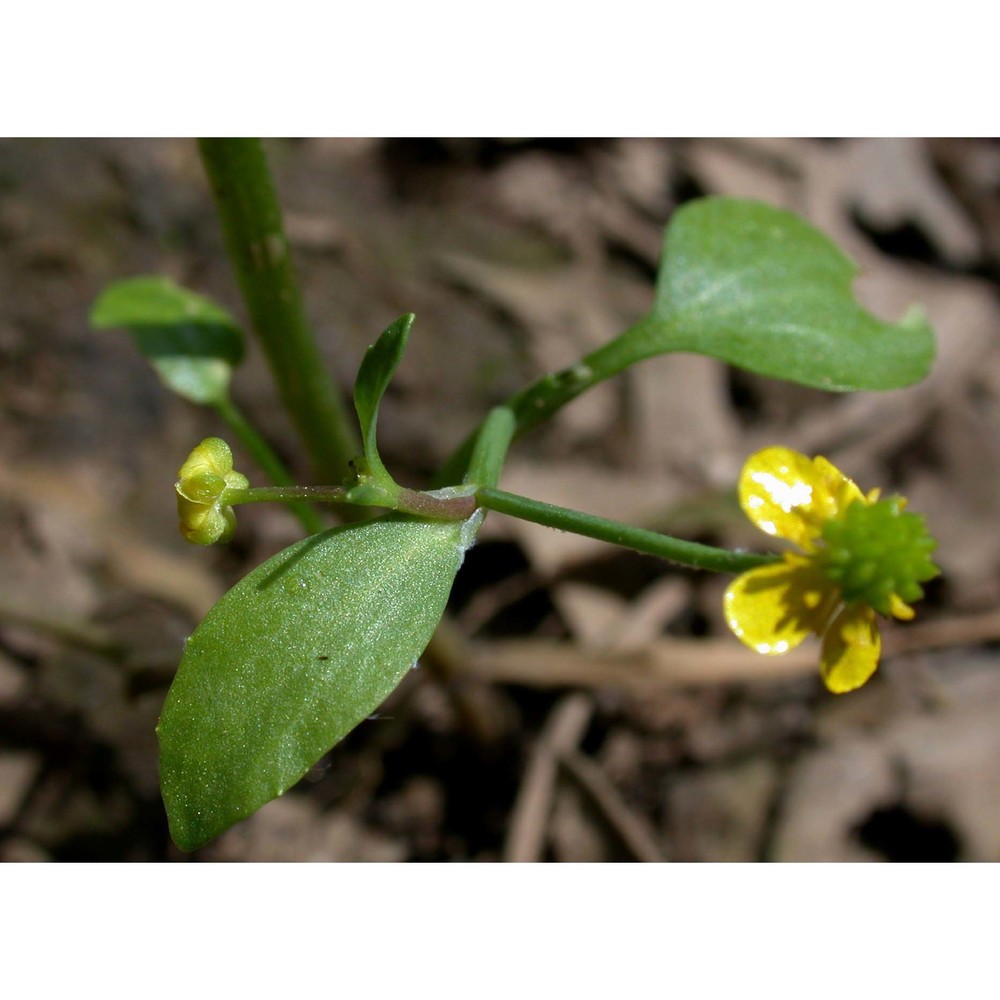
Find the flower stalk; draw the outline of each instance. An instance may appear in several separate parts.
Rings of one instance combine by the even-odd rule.
[[[759,555],[729,550],[681,539],[607,519],[538,501],[500,490],[486,487],[476,491],[476,498],[482,507],[529,521],[629,548],[685,566],[721,572],[738,573],[776,562],[781,557],[770,555]]]
[[[292,486],[293,480],[288,470],[266,441],[253,426],[245,415],[227,395],[216,403],[216,409],[269,479],[278,486]],[[322,530],[325,526],[316,511],[307,504],[299,502],[289,502],[289,510],[298,520],[307,533],[314,534]]]

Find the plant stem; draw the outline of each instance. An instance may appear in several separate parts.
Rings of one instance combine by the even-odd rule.
[[[505,457],[513,438],[516,427],[516,417],[511,409],[503,406],[492,409],[481,427],[475,442],[464,479],[466,483],[474,484],[478,487],[495,487],[499,479]]]
[[[720,572],[737,573],[779,561],[779,555],[760,555],[733,551],[686,540],[546,503],[486,486],[470,487],[465,492],[460,488],[450,488],[431,493],[402,488],[387,501],[397,512],[436,520],[465,521],[480,507],[557,529],[571,532],[632,549],[690,567]],[[272,501],[286,502],[299,501],[325,502],[343,504],[353,498],[351,489],[329,486],[273,486],[226,491],[224,502],[228,505]],[[502,432],[496,441],[504,440]]]
[[[651,341],[647,334],[652,320],[647,316],[613,340],[587,355],[576,364],[561,371],[544,376],[512,396],[502,405],[514,415],[513,439],[518,438],[551,416],[559,409],[596,384],[621,372],[633,364],[655,354],[663,354],[663,329],[657,329],[658,339]],[[458,481],[469,464],[481,424],[446,462],[435,481],[442,485]]]
[[[227,249],[254,328],[265,351],[282,398],[308,450],[317,479],[337,481],[347,474],[349,461],[358,453],[358,443],[341,396],[329,377],[307,321],[282,222],[281,211],[260,139],[199,139],[199,148],[222,224]]]
[[[293,480],[289,472],[264,438],[260,435],[233,401],[227,397],[216,403],[216,409],[240,440],[269,479],[278,487],[293,485]],[[289,503],[289,508],[307,532],[313,534],[323,530],[324,524],[316,512],[305,503]]]
[[[552,505],[485,486],[477,491],[476,500],[481,507],[547,526],[576,533],[629,548],[687,566],[721,572],[737,573],[781,560],[779,556],[742,553],[684,540],[587,514]]]
[[[226,505],[238,505],[247,503],[270,502],[281,502],[291,504],[297,501],[305,501],[321,503],[345,503],[347,490],[341,487],[325,486],[276,485],[268,487],[249,487],[245,489],[226,491]]]
[[[463,521],[472,516],[478,504],[471,487],[465,493],[458,489],[430,493],[401,488],[390,496],[384,494],[378,495],[386,502],[368,501],[365,506],[389,507],[398,512],[434,520]],[[251,487],[240,490],[227,490],[224,503],[229,506],[261,502],[285,502],[306,501],[341,504],[356,503],[357,494],[350,489],[334,486],[312,486],[279,485],[268,487]]]

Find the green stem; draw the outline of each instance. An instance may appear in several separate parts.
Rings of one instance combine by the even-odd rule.
[[[388,507],[398,512],[435,520],[464,521],[475,512],[477,505],[475,495],[471,487],[464,491],[458,487],[431,493],[399,488],[391,494],[375,492],[370,501],[359,501],[356,490],[333,486],[308,486],[281,485],[269,487],[252,487],[240,490],[226,490],[223,503],[228,506],[262,502],[278,502],[291,503],[304,501],[343,504],[363,502],[365,506]]]
[[[502,405],[514,415],[514,439],[518,438],[551,416],[559,409],[596,384],[621,372],[632,365],[653,355],[663,353],[663,328],[657,327],[657,338],[651,341],[647,334],[650,322],[647,316],[613,340],[587,355],[577,364],[558,372],[543,377],[512,396]],[[444,484],[458,481],[469,464],[482,425],[479,426],[447,461],[435,481]]]
[[[293,480],[289,472],[264,438],[260,435],[233,401],[227,397],[216,403],[216,409],[240,440],[265,474],[277,486],[289,486],[293,484]],[[305,504],[297,502],[289,504],[289,508],[307,532],[313,534],[323,530],[324,524],[314,509]]]
[[[474,444],[464,481],[480,487],[495,487],[499,479],[505,457],[513,438],[516,428],[516,417],[510,408],[503,406],[492,409],[483,423]]]
[[[268,487],[251,487],[241,490],[228,490],[225,495],[225,504],[230,505],[264,502],[281,502],[290,504],[300,501],[327,503],[347,503],[347,490],[341,487],[327,486],[276,485]]]
[[[568,531],[639,551],[687,566],[719,572],[737,573],[779,561],[781,556],[743,553],[693,542],[542,502],[486,486],[470,487],[466,488],[449,488],[430,493],[401,488],[383,503],[372,503],[377,506],[389,504],[398,512],[433,519],[454,521],[467,519],[480,507],[557,529]],[[223,500],[226,505],[274,501],[285,502],[302,501],[344,503],[354,501],[352,490],[330,486],[297,486],[287,485],[227,491]],[[493,453],[500,462],[509,419],[499,416],[488,421],[486,427],[494,427]]]
[[[312,460],[317,478],[337,481],[347,474],[349,461],[359,452],[356,436],[339,392],[330,379],[309,326],[282,223],[281,211],[260,139],[199,139],[199,148],[220,217],[226,244],[253,326],[264,349],[284,403],[292,417]]]
[[[741,553],[680,539],[606,519],[544,503],[521,496],[488,487],[477,490],[476,499],[481,507],[547,526],[568,531],[633,549],[687,566],[720,572],[737,573],[779,561],[781,556]]]

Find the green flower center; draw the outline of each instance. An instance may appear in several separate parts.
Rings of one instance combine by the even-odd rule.
[[[855,500],[847,509],[843,517],[826,523],[821,531],[825,547],[817,558],[823,573],[840,588],[846,603],[864,602],[884,616],[890,615],[893,594],[908,604],[924,596],[920,584],[937,576],[939,571],[929,557],[936,547],[936,541],[927,533],[924,517],[904,511],[905,502],[899,496],[868,504]]]

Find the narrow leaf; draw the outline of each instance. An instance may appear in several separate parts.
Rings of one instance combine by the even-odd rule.
[[[411,313],[400,317],[384,331],[375,344],[368,348],[357,375],[354,391],[355,404],[361,428],[364,450],[370,473],[377,478],[391,482],[391,478],[382,463],[378,453],[376,438],[378,410],[380,402],[402,357],[415,316]]]
[[[250,573],[218,602],[188,641],[159,723],[161,787],[173,839],[184,851],[196,849],[295,784],[320,757],[375,710],[415,664],[440,620],[454,579],[478,522],[429,522],[392,516],[337,528],[294,544]]]
[[[226,397],[232,371],[242,358],[243,342],[241,330],[227,312],[209,300],[177,285],[166,277],[145,276],[118,282],[108,287],[97,300],[90,314],[90,325],[96,329],[125,328],[131,333],[140,351],[152,364],[166,386],[191,402],[213,405]]]
[[[640,357],[671,351],[690,351],[710,355],[749,371],[828,390],[886,390],[910,384],[926,376],[934,357],[933,331],[921,312],[914,307],[899,323],[886,323],[866,312],[853,296],[852,285],[859,268],[828,238],[794,214],[759,202],[724,198],[705,198],[687,204],[676,212],[666,232],[654,307],[649,317],[622,337]]]

